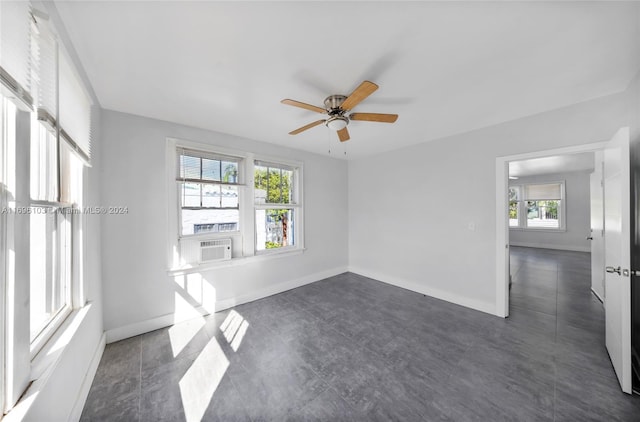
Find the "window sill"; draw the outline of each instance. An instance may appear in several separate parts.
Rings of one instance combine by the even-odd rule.
[[[174,268],[167,270],[167,274],[170,276],[179,276],[194,273],[198,273],[209,270],[243,265],[279,258],[289,257],[303,254],[306,249],[304,248],[286,250],[264,253],[252,256],[234,258],[227,260],[213,262],[200,264],[194,264],[186,266]]]
[[[566,228],[534,228],[514,227],[509,227],[509,230],[517,231],[530,232],[541,232],[558,233],[562,233],[567,231]]]
[[[34,339],[31,343],[30,350],[31,359],[34,359],[38,355],[40,351],[51,339],[58,330],[64,324],[66,320],[72,313],[72,309],[70,305],[65,305],[49,322]]]
[[[214,239],[234,237],[238,237],[241,236],[241,232],[237,230],[238,231],[220,232],[206,232],[188,235],[183,235],[179,236],[179,241],[187,241],[191,240],[196,241]]]
[[[71,311],[61,325],[42,347],[31,361],[31,372],[30,376],[31,380],[37,380],[44,377],[46,373],[54,368],[65,349],[75,335],[93,305],[89,303],[82,308]]]

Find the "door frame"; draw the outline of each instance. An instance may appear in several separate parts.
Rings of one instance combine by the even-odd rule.
[[[509,316],[509,261],[508,256],[509,250],[508,193],[509,162],[560,155],[566,155],[585,152],[592,152],[605,149],[606,141],[600,142],[517,154],[513,155],[496,157],[496,274],[496,315],[505,318]]]

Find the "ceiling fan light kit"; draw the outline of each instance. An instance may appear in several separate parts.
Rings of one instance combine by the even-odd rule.
[[[350,139],[347,127],[351,120],[370,121],[388,123],[393,123],[398,119],[398,114],[364,113],[354,113],[347,115],[347,113],[376,90],[379,89],[377,85],[369,81],[363,81],[348,97],[343,95],[331,95],[324,100],[325,109],[319,107],[289,99],[285,99],[281,101],[284,104],[302,108],[319,113],[329,115],[328,119],[318,121],[308,124],[289,133],[291,135],[295,135],[325,122],[325,126],[337,132],[339,140],[343,142]]]
[[[348,118],[343,116],[333,116],[326,120],[325,125],[329,128],[335,131],[341,130],[347,127],[348,123]]]

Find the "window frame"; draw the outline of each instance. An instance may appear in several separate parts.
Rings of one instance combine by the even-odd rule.
[[[224,237],[241,235],[241,231],[243,226],[242,217],[242,204],[244,197],[241,192],[246,185],[242,182],[245,180],[245,167],[246,157],[233,153],[229,153],[229,149],[222,153],[217,150],[207,150],[191,146],[194,144],[181,142],[175,146],[175,180],[176,190],[178,197],[177,201],[178,223],[178,236],[179,240],[188,239],[212,239]],[[203,155],[200,159],[207,158],[219,160],[228,159],[237,163],[238,167],[238,179],[236,183],[231,183],[220,181],[211,181],[204,179],[195,179],[180,177],[180,158],[181,154],[179,150],[199,153]],[[182,213],[183,209],[205,210],[208,209],[214,210],[237,209],[239,214],[238,229],[232,231],[216,232],[207,232],[188,234],[183,234],[182,219]],[[182,200],[181,185],[187,183],[198,183],[202,185],[206,184],[220,186],[235,186],[238,190],[238,208],[212,207],[186,207],[182,206]]]
[[[259,257],[266,258],[270,255],[303,252],[304,245],[303,163],[278,157],[268,156],[216,145],[171,137],[166,137],[166,170],[168,193],[169,211],[168,240],[167,253],[168,271],[170,275],[222,266],[239,264]],[[243,160],[239,163],[238,195],[239,209],[239,230],[232,232],[206,232],[182,237],[180,188],[176,176],[179,170],[179,152],[181,148],[199,151],[213,155],[233,157]],[[296,240],[295,246],[264,251],[257,251],[256,244],[254,174],[255,160],[297,168],[297,212],[294,236]],[[231,260],[202,263],[185,261],[181,255],[182,242],[195,242],[218,239],[231,237],[233,251]],[[284,208],[292,208],[288,203]]]
[[[84,296],[83,279],[77,265],[82,260],[81,234],[82,217],[79,212],[80,204],[69,199],[69,187],[61,185],[64,171],[67,178],[71,177],[71,160],[62,158],[63,154],[73,155],[78,153],[60,134],[56,127],[54,139],[56,153],[54,189],[55,197],[51,200],[33,199],[33,194],[31,180],[29,186],[30,211],[39,208],[49,208],[63,218],[59,220],[56,230],[59,234],[61,225],[66,223],[65,238],[57,238],[58,250],[65,250],[64,258],[56,253],[56,263],[59,267],[55,272],[58,282],[64,283],[64,305],[52,315],[32,340],[30,334],[30,357],[34,359],[74,310],[84,306],[86,300]],[[32,118],[30,141],[40,134],[35,132],[41,130],[53,131],[37,118],[36,113],[31,113]],[[77,159],[83,163],[80,177],[84,178],[85,157],[76,154]],[[84,181],[79,188],[77,201],[81,202],[84,195]],[[61,246],[66,240],[69,244],[66,249]],[[69,168],[63,169],[63,161]],[[32,160],[30,147],[30,162]],[[61,259],[66,260],[62,264]],[[60,271],[63,266],[64,272]],[[32,172],[28,175],[31,178]]]
[[[75,227],[73,223],[72,213],[73,208],[64,204],[31,200],[31,210],[38,208],[50,208],[52,212],[63,218],[56,221],[56,233],[59,235],[56,239],[57,247],[55,256],[56,264],[55,275],[57,278],[57,282],[64,285],[64,302],[61,307],[52,314],[44,324],[39,329],[38,333],[31,339],[30,346],[30,350],[31,358],[33,359],[72,312],[74,308],[73,299],[74,280],[73,273],[75,259],[73,243]],[[64,236],[59,236],[63,231],[61,228],[65,224],[64,232]],[[64,257],[60,256],[60,251],[65,251]],[[69,243],[68,248],[63,247],[65,242]]]
[[[297,162],[290,161],[272,157],[255,156],[252,165],[252,171],[253,175],[252,180],[252,195],[254,234],[254,238],[253,242],[256,255],[267,255],[281,253],[298,250],[303,247],[299,245],[302,235],[299,226],[303,224],[302,183],[302,164]],[[295,241],[294,245],[289,245],[282,247],[267,249],[258,249],[258,231],[256,215],[258,210],[269,210],[271,209],[286,210],[290,209],[294,211],[293,237]],[[260,203],[256,202],[255,193],[255,170],[257,166],[271,165],[277,168],[284,169],[293,171],[290,192],[290,203]]]
[[[252,197],[254,234],[253,245],[256,255],[268,255],[297,250],[303,248],[299,244],[302,240],[302,232],[299,228],[302,224],[303,219],[302,188],[302,163],[272,157],[256,156],[253,161],[252,166],[253,171],[252,184],[253,193]],[[272,210],[270,209],[283,210],[293,210],[293,237],[296,242],[292,245],[269,249],[258,249],[258,231],[256,214],[258,210]],[[293,172],[291,182],[289,203],[276,203],[268,202],[260,203],[256,202],[255,191],[255,170],[257,166],[267,166],[271,165],[282,170],[289,170]]]
[[[508,184],[508,189],[515,188],[519,188],[519,198],[517,201],[518,211],[518,226],[513,226],[509,225],[509,230],[537,232],[566,232],[566,184],[565,180],[551,180],[549,181],[524,182]],[[558,184],[560,187],[560,197],[558,211],[558,227],[532,227],[528,225],[527,210],[527,202],[531,202],[546,201],[542,199],[530,200],[526,198],[526,191],[528,186],[539,185],[547,185],[550,184]],[[509,192],[506,197],[509,198]]]
[[[8,368],[7,357],[11,355],[11,351],[6,349],[8,343],[7,339],[8,323],[11,316],[7,314],[7,285],[12,279],[8,251],[12,248],[13,238],[9,232],[13,227],[13,216],[3,211],[15,204],[15,198],[11,198],[11,192],[15,192],[15,156],[16,138],[15,127],[17,115],[17,109],[0,90],[0,233],[5,234],[0,236],[0,313],[3,317],[0,326],[0,416],[6,409],[6,393],[8,386],[7,372]],[[13,122],[8,122],[12,116]],[[10,140],[9,135],[14,135]]]

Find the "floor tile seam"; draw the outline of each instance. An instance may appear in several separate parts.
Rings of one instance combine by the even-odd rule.
[[[386,364],[391,365],[394,363],[388,359],[389,358],[377,350],[377,348],[367,347],[365,343],[362,342],[363,339],[366,340],[366,336],[361,339],[356,337],[351,334],[341,331],[336,327],[332,324],[328,323],[328,328],[332,330],[346,338],[356,346],[360,349],[359,352],[362,350],[369,350],[376,354],[380,358],[384,360]],[[390,343],[394,341],[394,338],[386,343],[385,342],[385,346]]]
[[[334,394],[340,398],[349,409],[351,409],[354,414],[361,416],[366,416],[366,413],[361,411],[357,409],[341,394],[340,393],[334,385],[328,382],[327,381],[328,389],[332,390]]]
[[[299,406],[295,407],[295,410],[302,410],[321,395],[326,391],[332,387],[329,382],[325,380],[322,376],[317,373],[309,363],[302,359],[307,365],[309,370],[312,372],[314,377],[322,383],[326,387],[322,391],[318,393],[310,400],[303,404]],[[290,410],[288,413],[292,412]]]
[[[176,363],[176,362],[185,361],[189,358],[197,354],[199,355],[205,349],[194,351],[186,355],[180,354],[177,356],[172,358],[171,360],[148,367],[144,367],[141,360],[141,382],[142,380],[142,374],[149,371],[156,370],[161,367]],[[195,362],[195,359],[192,361]]]
[[[139,370],[138,393],[138,405],[137,420],[141,422],[141,418],[142,414],[141,412],[142,398],[142,341],[140,341],[139,344]]]
[[[235,380],[234,382],[234,378],[230,373],[229,375],[229,379],[233,387],[238,394],[239,395],[240,395],[240,391],[237,386]],[[249,419],[250,422],[254,422],[254,421],[249,413],[244,406],[244,403],[243,405],[243,409],[245,413],[245,414]],[[226,370],[225,373],[226,375]]]
[[[555,295],[555,299],[556,304],[555,309],[555,324],[554,347],[554,353],[553,366],[554,376],[553,378],[554,382],[553,399],[553,420],[556,420],[557,396],[558,372],[556,354],[558,342],[558,310],[559,288],[560,272],[561,270],[559,265],[556,272]]]

